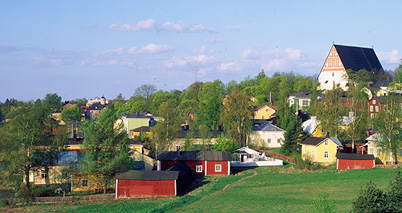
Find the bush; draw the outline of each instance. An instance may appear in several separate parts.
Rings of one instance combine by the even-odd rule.
[[[361,189],[360,194],[357,199],[353,202],[353,212],[391,212],[393,211],[388,211],[387,207],[387,203],[386,194],[381,190],[377,188],[374,182],[370,180],[366,185],[366,187]]]
[[[318,200],[314,201],[314,206],[315,212],[320,213],[331,213],[335,212],[336,207],[336,203],[333,201],[328,200],[328,194],[324,193],[325,194],[320,194]]]
[[[35,197],[32,193],[32,187],[34,186],[30,185],[32,186],[28,189],[25,185],[26,184],[21,184],[18,191],[18,197],[20,197],[27,203],[34,201]]]

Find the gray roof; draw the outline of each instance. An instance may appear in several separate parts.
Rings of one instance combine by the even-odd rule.
[[[300,143],[303,144],[308,145],[312,145],[316,146],[318,145],[326,139],[328,138],[322,137],[310,137],[306,139],[302,142]],[[342,147],[342,145],[338,138],[336,137],[330,137],[329,139],[334,142],[337,146]]]
[[[99,103],[95,103],[93,104],[87,108],[87,112],[89,110],[100,110],[106,107],[106,105],[103,105]]]
[[[117,179],[134,180],[177,180],[179,175],[179,171],[145,171],[133,170],[129,170],[129,171],[121,173],[116,174],[115,178]]]
[[[311,94],[312,95],[311,91],[307,90],[309,91],[300,91],[291,93],[289,96],[295,96],[297,98],[310,98]]]
[[[373,160],[375,159],[374,155],[357,154],[349,153],[337,153],[336,156],[336,158],[341,159],[359,160]]]
[[[254,131],[286,131],[274,125],[270,124],[265,124],[263,125],[253,126],[252,129]]]
[[[171,152],[165,152],[161,153],[158,157],[158,160],[165,161],[229,161],[233,158],[230,152],[218,151],[182,151],[178,152],[174,151],[169,151]]]

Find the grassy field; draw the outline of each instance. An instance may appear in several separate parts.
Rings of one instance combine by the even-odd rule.
[[[390,180],[395,174],[395,169],[380,169],[345,171],[300,172],[290,168],[282,168],[278,167],[274,168],[261,167],[254,169],[258,174],[246,180],[235,182],[243,178],[252,175],[252,172],[244,172],[239,175],[219,178],[215,177],[209,177],[205,179],[204,185],[183,197],[149,198],[112,201],[105,203],[62,205],[28,206],[21,208],[8,209],[6,210],[27,211],[52,212],[171,212],[243,212],[247,211],[256,212],[312,212],[314,208],[313,202],[318,199],[320,195],[324,193],[328,195],[330,200],[336,202],[336,208],[337,212],[348,212],[351,208],[352,202],[356,197],[360,190],[361,186],[371,179],[382,189],[386,189]],[[236,183],[223,191],[222,188],[231,183]]]

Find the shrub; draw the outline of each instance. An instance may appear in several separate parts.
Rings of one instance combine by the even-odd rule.
[[[328,194],[324,193],[325,194],[319,194],[318,199],[319,200],[314,201],[314,206],[315,212],[320,213],[331,213],[336,212],[335,209],[336,209],[336,205],[335,201],[331,201],[327,198],[329,197]]]
[[[374,182],[371,179],[366,185],[366,187],[362,187],[362,188],[358,197],[353,203],[353,212],[393,212],[391,211],[387,211],[387,202],[386,195],[382,190],[378,189]]]

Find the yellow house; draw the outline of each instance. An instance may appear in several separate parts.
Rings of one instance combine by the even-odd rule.
[[[259,107],[257,107],[254,111],[254,119],[270,119],[273,114],[276,113],[277,107],[278,106],[270,105],[263,105]]]
[[[338,149],[342,149],[342,145],[339,140],[335,137],[309,137],[301,143],[302,147],[301,149],[302,159],[304,160],[308,160],[313,163],[327,165],[331,164],[336,163],[336,154]]]
[[[367,151],[367,154],[371,154],[375,156],[375,159],[376,163],[380,164],[384,164],[391,163],[395,162],[395,159],[393,159],[393,155],[391,154],[391,150],[387,150],[386,148],[380,146],[378,142],[379,141],[381,140],[381,136],[377,132],[366,139],[368,141],[367,143],[363,145]],[[402,148],[399,148],[397,154],[397,160],[398,162],[402,162]]]
[[[319,120],[317,120],[316,116],[311,116],[311,119],[310,119],[306,121],[302,124],[303,130],[309,133],[311,136],[316,137],[325,137],[326,134],[327,133],[322,131],[322,126]],[[350,116],[342,116],[341,120],[339,121],[338,130],[340,131],[344,131],[346,132],[350,125],[354,120],[354,118],[352,114],[348,115]]]

